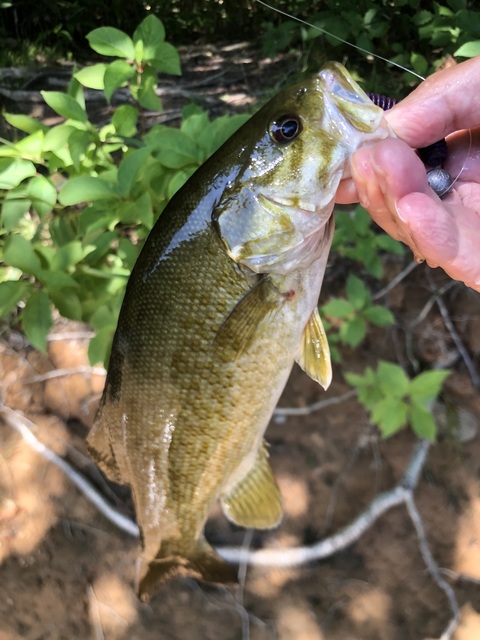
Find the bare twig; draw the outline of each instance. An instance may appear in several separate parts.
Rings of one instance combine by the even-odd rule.
[[[422,519],[417,509],[412,492],[408,492],[405,497],[405,502],[410,518],[416,530],[419,543],[419,547],[424,561],[431,577],[437,585],[446,594],[452,614],[452,617],[447,627],[440,637],[440,640],[451,640],[453,634],[458,626],[460,619],[460,611],[456,597],[454,592],[450,585],[443,579],[438,566],[434,559],[428,544]]]
[[[56,378],[79,374],[88,374],[106,376],[106,371],[103,367],[79,366],[78,367],[59,369],[54,370],[32,376],[22,379],[22,383],[29,384],[47,381]]]
[[[252,551],[248,548],[250,540],[241,547],[217,547],[217,552],[228,562],[240,564],[239,577],[241,584],[240,590],[237,594],[236,608],[242,619],[242,638],[249,640],[249,616],[243,605],[242,591],[245,579],[247,565],[285,567],[298,566],[329,557],[358,540],[381,516],[394,507],[405,504],[418,536],[421,553],[432,579],[446,594],[452,613],[452,618],[439,640],[450,640],[459,623],[460,612],[454,591],[443,578],[428,545],[422,520],[414,502],[413,493],[417,485],[430,448],[430,443],[422,439],[415,447],[402,479],[394,488],[377,496],[369,505],[352,523],[335,534],[313,545],[287,549],[267,549]],[[135,537],[139,537],[139,528],[135,523],[111,507],[97,491],[77,472],[67,463],[39,441],[32,432],[36,426],[24,416],[4,405],[0,405],[0,411],[9,425],[17,431],[32,448],[63,471],[92,504],[108,519],[122,530]]]
[[[335,534],[313,545],[288,549],[266,549],[255,551],[246,551],[242,548],[232,547],[217,548],[218,553],[226,560],[233,563],[246,562],[252,565],[263,566],[288,567],[297,566],[329,557],[340,550],[344,549],[361,537],[365,531],[371,527],[379,517],[392,508],[405,503],[405,496],[412,492],[417,483],[420,472],[423,467],[429,448],[429,442],[421,441],[415,448],[403,479],[396,487],[377,496],[363,512],[349,525]]]
[[[47,336],[47,341],[53,341],[76,340],[89,340],[95,336],[95,332],[87,330],[83,331],[67,331],[63,332],[51,333]]]
[[[377,292],[372,296],[372,300],[376,301],[384,296],[392,290],[396,286],[414,270],[418,266],[418,262],[412,261],[409,265],[393,278],[384,288]]]
[[[344,394],[316,402],[305,407],[277,407],[274,412],[274,415],[279,416],[300,416],[309,415],[316,411],[318,411],[333,405],[340,404],[343,402],[356,396],[357,392],[356,390],[350,390]]]
[[[480,585],[480,579],[474,577],[467,574],[459,573],[450,569],[444,568],[440,568],[439,571],[453,580],[457,582],[468,582],[476,585]]]
[[[480,389],[480,377],[470,356],[459,335],[454,326],[444,302],[440,295],[436,294],[434,298],[446,327],[468,370],[473,384],[476,389]]]

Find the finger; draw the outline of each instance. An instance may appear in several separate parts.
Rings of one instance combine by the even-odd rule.
[[[462,281],[468,286],[480,292],[480,255],[478,249],[480,245],[480,218],[476,212],[461,205],[446,205],[424,193],[410,193],[397,202],[397,210],[399,218],[414,241],[416,251],[426,259],[429,265],[433,267],[440,266],[454,279]]]
[[[480,91],[480,55],[453,67],[437,72],[425,80],[408,96],[387,113],[386,117],[396,134],[411,146],[417,148],[427,146],[451,133],[463,129],[473,128],[479,125],[478,98]]]
[[[480,183],[480,128],[461,131],[452,135],[447,139],[449,155],[447,161],[444,166],[454,178],[458,178],[464,181],[468,181]]]
[[[404,228],[396,213],[396,204],[399,199],[411,192],[429,193],[425,170],[423,165],[413,150],[400,140],[394,139],[386,139],[371,147],[359,149],[352,157],[351,164],[351,171],[357,190],[360,203],[367,209],[377,223],[388,233],[395,238],[411,244],[411,239],[408,234],[408,229]]]
[[[337,204],[349,204],[359,202],[359,198],[356,186],[354,181],[352,178],[348,178],[341,181],[339,186],[337,190],[335,200]]]

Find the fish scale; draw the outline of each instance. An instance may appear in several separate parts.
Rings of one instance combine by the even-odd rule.
[[[281,497],[268,461],[263,435],[295,361],[326,389],[332,376],[327,339],[318,312],[318,299],[334,228],[332,213],[338,183],[348,170],[349,157],[360,146],[393,135],[382,115],[341,65],[333,63],[314,77],[281,92],[259,111],[197,171],[169,203],[147,239],[129,279],[112,348],[105,388],[98,415],[88,441],[93,456],[108,475],[131,486],[143,547],[139,578],[139,595],[147,600],[162,582],[176,575],[188,575],[214,582],[234,582],[236,573],[214,552],[203,536],[204,524],[214,503],[219,500],[226,516],[237,525],[264,529],[276,526],[282,518]]]

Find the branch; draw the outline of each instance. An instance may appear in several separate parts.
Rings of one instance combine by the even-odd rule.
[[[363,512],[349,525],[335,534],[313,545],[288,549],[266,549],[255,551],[251,551],[235,547],[227,547],[217,548],[217,552],[227,561],[233,563],[240,563],[247,562],[252,565],[261,566],[289,567],[297,566],[329,557],[340,550],[345,548],[357,540],[375,523],[377,519],[389,510],[406,502],[406,497],[416,486],[420,472],[427,456],[430,444],[426,441],[421,441],[414,451],[403,479],[396,487],[377,496]]]
[[[38,440],[31,430],[36,430],[36,425],[27,418],[21,414],[4,405],[0,405],[0,411],[8,424],[19,433],[28,445],[48,461],[52,463],[60,469],[72,482],[89,501],[113,524],[133,537],[139,537],[139,528],[135,523],[113,508],[110,505],[89,482],[64,460]]]
[[[444,580],[429,548],[422,520],[414,502],[413,493],[417,485],[430,448],[429,441],[420,440],[415,447],[402,479],[394,488],[377,496],[370,504],[352,523],[335,534],[313,545],[287,549],[265,549],[251,552],[247,547],[217,547],[217,552],[228,562],[240,564],[239,580],[243,584],[247,565],[283,567],[293,567],[327,558],[358,540],[383,514],[394,507],[405,504],[418,536],[421,553],[431,577],[440,589],[446,594],[452,613],[452,618],[439,640],[450,640],[459,623],[460,611],[453,589]],[[88,500],[113,524],[133,537],[139,537],[139,528],[134,522],[110,506],[94,487],[64,460],[39,441],[31,431],[37,426],[21,414],[4,405],[0,405],[0,410],[6,422],[21,435],[27,444],[46,459],[62,470]],[[243,634],[248,628],[247,624],[242,616]],[[242,608],[241,594],[237,604],[238,610]]]
[[[357,394],[357,390],[350,390],[344,394],[316,402],[305,407],[277,407],[274,411],[274,415],[279,416],[300,416],[309,415],[312,413],[336,404],[340,404],[345,401],[356,396]]]

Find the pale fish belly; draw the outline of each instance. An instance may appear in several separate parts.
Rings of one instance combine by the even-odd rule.
[[[256,365],[265,371],[264,383],[262,387],[246,389],[243,381],[248,377],[248,371],[243,375],[242,358],[235,363],[238,376],[237,386],[243,396],[238,402],[244,407],[257,407],[249,419],[252,436],[245,440],[245,456],[227,478],[222,488],[225,492],[231,490],[251,469],[272,414],[285,387],[300,347],[303,330],[318,305],[318,301],[328,255],[327,250],[307,269],[282,277],[282,291],[295,292],[296,301],[285,303],[272,320],[272,325],[258,341],[255,347],[256,356],[250,352],[245,358],[245,369],[252,369]],[[278,362],[279,353],[283,353],[283,366],[271,367],[269,363]],[[231,422],[238,421],[241,417],[231,415]]]

